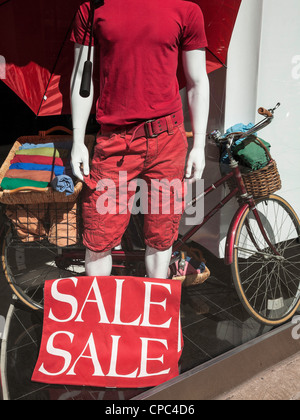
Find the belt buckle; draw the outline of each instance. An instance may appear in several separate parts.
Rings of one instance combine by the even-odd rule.
[[[158,134],[154,134],[152,127],[152,123],[157,120],[153,119],[151,120],[146,121],[146,122],[144,126],[147,138],[157,138],[158,136]]]

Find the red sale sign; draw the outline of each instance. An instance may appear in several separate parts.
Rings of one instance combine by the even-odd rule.
[[[76,385],[102,387],[131,388],[153,387],[178,376],[178,363],[181,353],[180,304],[181,294],[181,281],[127,277],[120,278],[110,277],[82,277],[78,278],[60,279],[46,282],[44,292],[45,296],[43,333],[39,357],[32,377],[33,381],[52,384]]]

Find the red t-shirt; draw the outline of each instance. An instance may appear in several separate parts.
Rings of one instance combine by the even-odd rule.
[[[180,0],[105,0],[105,4],[95,11],[94,37],[93,44],[99,47],[100,61],[100,90],[97,105],[97,121],[101,124],[116,126],[124,126],[167,115],[180,110],[182,106],[177,78],[178,54],[180,50],[193,50],[207,47],[203,15],[199,6],[192,2]],[[85,2],[81,6],[77,14],[71,37],[72,41],[80,44],[89,45],[89,30],[84,40],[91,2]]]

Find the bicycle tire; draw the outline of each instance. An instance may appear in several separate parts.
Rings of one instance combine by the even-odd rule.
[[[296,312],[300,305],[300,222],[298,216],[288,202],[276,195],[272,195],[255,203],[271,243],[281,255],[276,257],[262,235],[253,213],[249,207],[240,220],[236,233],[234,249],[234,258],[232,266],[232,272],[234,284],[240,299],[249,315],[257,321],[265,325],[278,326],[290,320]]]
[[[64,278],[72,276],[78,276],[79,272],[85,270],[78,264],[73,264],[66,260],[64,265],[60,266],[57,262],[57,258],[60,253],[60,248],[50,244],[46,239],[44,242],[25,243],[17,238],[12,227],[8,227],[2,241],[1,253],[2,251],[1,259],[3,271],[7,281],[14,293],[25,305],[34,310],[43,310],[43,288],[45,280],[52,280],[58,278]]]

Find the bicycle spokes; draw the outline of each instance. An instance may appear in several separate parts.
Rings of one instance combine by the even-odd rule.
[[[300,225],[297,216],[288,204],[279,197],[273,196],[257,204],[257,210],[265,232],[262,232],[254,214],[249,209],[240,224],[235,244],[235,260],[233,272],[237,288],[247,310],[259,321],[270,324],[278,324],[283,322],[293,315],[299,306],[300,298]]]

